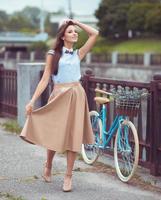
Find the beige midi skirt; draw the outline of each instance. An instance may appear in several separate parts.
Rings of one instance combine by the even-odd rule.
[[[30,143],[39,145],[51,150],[59,152],[63,152],[67,150],[76,152],[80,152],[82,144],[90,144],[94,143],[93,134],[90,121],[88,105],[87,98],[85,92],[83,88],[79,82],[75,82],[71,83],[55,84],[52,92],[46,105],[33,111],[31,115],[28,115],[24,126],[20,135],[21,138]]]

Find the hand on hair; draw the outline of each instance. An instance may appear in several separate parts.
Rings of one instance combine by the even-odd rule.
[[[65,19],[64,22],[65,24],[69,22],[70,21],[74,23],[72,24],[78,25],[79,21],[78,20],[70,19]]]

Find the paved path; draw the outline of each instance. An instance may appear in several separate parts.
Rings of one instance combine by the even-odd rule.
[[[146,189],[140,188],[132,183],[126,184],[119,181],[117,177],[113,175],[106,173],[101,173],[101,167],[94,166],[89,166],[85,164],[81,160],[77,160],[75,166],[74,170],[73,185],[73,191],[69,193],[62,192],[63,177],[64,175],[66,164],[65,155],[56,155],[54,163],[53,172],[53,179],[52,183],[46,183],[41,179],[42,169],[43,163],[45,159],[45,149],[32,145],[26,143],[17,136],[0,129],[0,200],[77,200],[121,200],[160,200],[161,193],[155,191],[152,191],[152,187]],[[7,195],[11,197],[3,197]],[[21,196],[23,198],[17,198]]]

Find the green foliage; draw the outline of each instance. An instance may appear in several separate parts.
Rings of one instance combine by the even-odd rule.
[[[98,9],[96,10],[95,14],[98,19],[99,20],[98,25],[99,26],[101,35],[106,38],[107,37],[116,37],[123,38],[127,37],[127,34],[129,29],[134,31],[135,32],[145,33],[148,32],[155,33],[159,33],[160,29],[160,27],[158,29],[157,25],[160,26],[160,23],[159,23],[161,16],[160,9],[156,10],[156,8],[160,7],[160,3],[159,0],[123,0],[125,1],[117,0],[103,0],[100,4]],[[155,15],[155,12],[157,12],[157,15]]]
[[[145,52],[148,52],[161,53],[161,40],[160,38],[156,39],[152,38],[143,39],[143,38],[138,39],[124,40],[111,40],[103,38],[99,38],[98,42],[96,44],[93,49],[93,52],[98,53],[110,53],[114,51],[117,51],[121,53],[132,53],[130,54],[136,53],[141,54]]]
[[[2,128],[3,126],[5,130],[13,133],[19,134],[20,133],[22,129],[21,128],[18,124],[16,120],[11,120],[9,121],[8,121],[2,124]]]
[[[161,6],[155,6],[155,8],[154,8],[148,12],[147,16],[146,14],[146,19],[145,28],[146,30],[153,33],[160,34],[161,32]]]
[[[44,197],[42,197],[41,200],[48,200]]]
[[[16,197],[11,194],[7,193],[4,193],[0,192],[0,197],[4,198],[3,197],[6,199],[4,200],[26,200],[24,198],[20,197]]]
[[[9,17],[8,16],[6,12],[2,10],[0,10],[0,31],[5,31],[7,29],[7,25]]]
[[[79,39],[75,46],[75,48],[79,49],[87,40],[88,39],[88,35],[83,31],[80,31],[79,34]]]
[[[107,37],[107,35],[110,36],[114,36],[115,33],[124,34],[122,35],[127,34],[126,31],[127,12],[129,8],[129,6],[132,1],[133,0],[123,0],[125,1],[117,0],[102,0],[102,1],[98,9],[97,9],[95,14],[98,19],[99,20],[98,25],[100,28],[100,32],[102,36]]]
[[[157,4],[149,3],[137,3],[133,4],[130,8],[128,12],[128,21],[127,25],[128,29],[130,29],[134,31],[138,31],[142,32],[145,31],[145,26],[144,26],[146,22],[146,17],[151,9],[153,10],[153,9],[156,5]]]
[[[33,28],[37,28],[39,27],[40,15],[40,9],[37,7],[33,7],[27,6],[19,13],[21,14],[29,21],[30,21],[31,24]]]
[[[35,42],[30,45],[28,49],[30,51],[37,51],[38,52],[47,51],[49,47],[48,46],[46,43],[46,42],[41,41],[39,42]]]
[[[56,23],[51,23],[50,20],[50,15],[49,13],[46,17],[45,24],[45,30],[49,35],[53,37],[57,35],[56,34],[58,29],[58,24]]]
[[[27,27],[30,29],[32,29],[32,26],[29,20],[24,16],[18,13],[18,14],[15,15],[10,17],[9,21],[8,22],[8,26],[10,31],[15,31],[20,30]]]

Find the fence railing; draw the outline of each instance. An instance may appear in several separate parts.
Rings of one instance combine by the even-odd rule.
[[[161,54],[146,53],[142,54],[133,54],[123,53],[114,52],[110,53],[89,53],[89,55],[82,61],[88,63],[99,63],[118,64],[131,64],[143,66],[142,65],[148,66],[153,65],[157,66],[161,65]],[[40,61],[45,61],[46,52],[40,51],[36,51],[34,52],[6,52],[0,53],[0,59],[3,60],[10,59],[14,59],[18,61],[24,60],[33,61],[31,62],[39,60]]]
[[[0,67],[0,115],[11,117],[17,116],[17,71],[15,70],[7,70]]]
[[[102,63],[111,63],[112,61],[112,57],[110,53],[104,53],[100,54],[102,53],[98,53],[96,54],[92,54],[91,57],[91,62]]]
[[[140,64],[138,65],[143,65],[144,61],[144,55],[142,54],[118,54],[118,63],[121,64],[138,64],[136,65]]]

